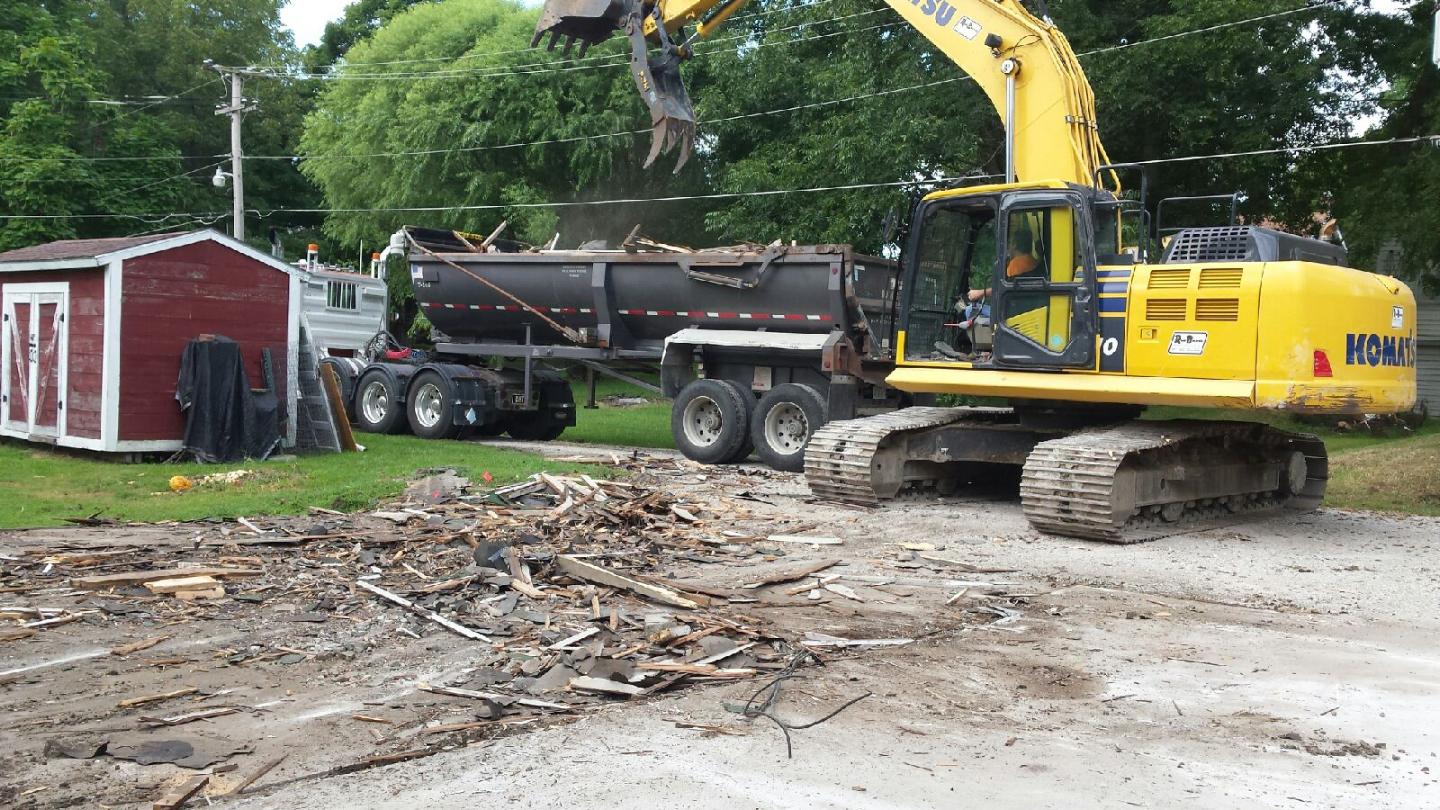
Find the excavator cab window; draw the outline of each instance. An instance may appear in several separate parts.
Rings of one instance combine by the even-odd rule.
[[[1093,363],[1095,325],[1091,305],[1095,262],[1094,241],[1086,207],[1068,197],[1051,194],[1010,194],[1002,213],[1003,233],[1008,255],[995,287],[996,331],[994,339],[994,359],[997,365],[1029,367],[1083,367]]]
[[[998,225],[995,207],[988,201],[977,203],[971,201],[964,205],[936,205],[924,210],[912,254],[915,258],[913,274],[907,281],[906,359],[914,361],[974,361],[990,347],[975,344],[976,323],[988,324],[990,313],[988,301],[969,301],[971,289],[983,289],[990,285],[993,271],[997,265]]]

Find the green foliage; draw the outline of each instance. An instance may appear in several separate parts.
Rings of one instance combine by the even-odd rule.
[[[346,7],[341,19],[327,24],[320,42],[306,54],[306,62],[312,69],[327,67],[341,60],[355,44],[369,37],[398,13],[427,0],[357,0]]]
[[[919,32],[888,13],[828,22],[875,8],[870,0],[838,0],[817,7],[736,20],[725,32],[748,36],[744,49],[729,41],[700,45],[686,75],[701,121],[706,142],[700,157],[719,192],[740,192],[915,180],[961,175],[990,167],[995,145],[1001,142],[998,121],[983,93],[966,81],[784,113],[724,121],[728,117],[889,90],[958,77],[959,70],[935,50]],[[720,203],[705,218],[712,237],[721,242],[789,240],[852,243],[871,253],[880,249],[880,222],[891,206],[907,206],[904,190],[868,189],[741,198]],[[752,4],[761,12],[799,3],[784,0]]]
[[[521,207],[533,203],[676,193],[668,176],[638,170],[645,140],[630,136],[590,138],[584,136],[638,129],[644,112],[621,61],[597,68],[592,61],[572,70],[536,70],[560,63],[560,54],[526,50],[538,13],[510,0],[449,0],[418,5],[396,16],[373,36],[350,49],[336,79],[329,83],[306,122],[302,148],[307,157],[303,169],[336,208],[362,210],[332,214],[325,226],[331,238],[348,243],[385,234],[407,223],[489,232],[500,219],[509,219],[518,238],[543,243],[558,230],[567,246],[598,238],[619,241],[647,212],[640,206],[545,208]],[[437,208],[414,213],[372,212],[366,208]],[[694,173],[679,180],[681,189],[694,182]],[[419,59],[419,64],[384,64]]]
[[[1434,237],[1440,230],[1440,209],[1433,202],[1440,198],[1440,143],[1423,143],[1362,149],[1321,156],[1308,165],[1317,183],[1325,183],[1350,248],[1362,266],[1375,266],[1382,251],[1398,248],[1402,259],[1387,269],[1420,283],[1433,294],[1440,294],[1440,241]],[[1384,43],[1384,47],[1354,46],[1358,60],[1373,63],[1372,75],[1383,81],[1387,91],[1381,96],[1382,121],[1365,135],[1371,139],[1440,135],[1440,72],[1430,59],[1437,8],[1435,0],[1414,3],[1401,17],[1371,15],[1358,43]]]
[[[229,196],[209,187],[210,166],[229,150],[228,127],[213,112],[223,93],[222,82],[201,63],[208,57],[222,64],[285,66],[297,58],[289,34],[281,29],[276,0],[144,0],[34,3],[0,0],[0,218],[7,214],[77,215],[76,219],[0,220],[0,249],[77,236],[106,236],[193,226],[192,220],[152,220],[150,213],[225,211]],[[262,111],[246,122],[247,152],[258,155],[293,153],[307,99],[302,86],[273,80],[250,82],[246,96],[256,99]],[[247,201],[255,208],[314,205],[319,198],[289,162],[256,160],[247,164]],[[88,158],[154,156],[149,160],[92,161]]]

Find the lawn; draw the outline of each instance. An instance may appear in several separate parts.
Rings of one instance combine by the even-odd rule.
[[[1229,412],[1199,409],[1153,408],[1146,412],[1146,419],[1226,418],[1265,422],[1281,429],[1317,435],[1324,440],[1331,460],[1331,477],[1325,500],[1326,505],[1334,508],[1371,510],[1423,515],[1440,515],[1440,420],[1430,420],[1413,434],[1394,427],[1379,435],[1361,432],[1339,432],[1329,427],[1305,424],[1285,414],[1259,411],[1241,411]]]
[[[588,388],[583,382],[573,383],[573,390],[578,409],[576,426],[567,430],[560,441],[641,447],[675,449],[670,430],[670,401],[654,393],[611,378],[601,377],[597,382],[597,395],[598,409],[590,410],[583,407],[588,400]],[[606,404],[605,399],[614,397],[641,398],[648,400],[651,404],[620,407]]]
[[[0,439],[0,529],[62,525],[65,518],[99,515],[117,520],[151,522],[237,516],[301,514],[311,506],[350,511],[367,508],[402,492],[406,482],[422,469],[452,468],[477,479],[488,471],[497,484],[518,480],[543,469],[554,472],[585,470],[597,475],[594,468],[543,461],[539,456],[463,442],[433,442],[410,437],[366,434],[359,438],[367,448],[365,453],[309,455],[291,460],[223,465],[165,464],[125,464],[83,455],[60,452]],[[175,475],[197,477],[238,469],[255,470],[256,474],[231,485],[205,486],[180,495],[168,491],[168,480]]]

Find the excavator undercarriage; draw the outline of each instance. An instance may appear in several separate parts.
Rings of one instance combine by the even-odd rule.
[[[1321,505],[1329,472],[1324,444],[1315,437],[1283,431],[1258,423],[1226,421],[1128,421],[1073,431],[1027,426],[1015,412],[1003,409],[915,407],[880,416],[831,423],[815,433],[806,451],[806,476],[812,492],[820,499],[871,506],[910,490],[931,488],[946,495],[969,483],[1020,471],[1021,506],[1032,525],[1043,532],[1119,543],[1133,543],[1254,518],[1256,513],[1284,508],[1307,510]]]

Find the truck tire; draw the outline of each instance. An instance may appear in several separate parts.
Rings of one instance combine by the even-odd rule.
[[[754,408],[754,397],[734,383],[725,380],[701,379],[690,382],[680,392],[672,405],[671,430],[677,448],[689,459],[706,464],[720,464],[735,463],[747,457],[752,450],[749,425]]]
[[[757,453],[762,461],[775,470],[794,472],[802,472],[804,468],[804,449],[812,434],[827,422],[828,410],[826,400],[815,388],[805,384],[785,383],[775,387],[760,398],[750,423],[751,438]]]
[[[340,385],[342,398],[349,421],[354,424],[356,420],[355,410],[357,377],[363,368],[359,362],[351,358],[331,357],[321,359],[319,365],[324,366],[331,366],[335,372]]]
[[[362,376],[357,386],[353,408],[355,415],[354,426],[365,432],[384,434],[400,433],[407,425],[403,406],[391,377],[380,371],[371,371]]]
[[[452,416],[454,395],[452,383],[436,371],[424,371],[411,381],[408,398],[407,417],[412,431],[416,436],[427,439],[454,439],[460,435],[463,426],[454,424]]]

